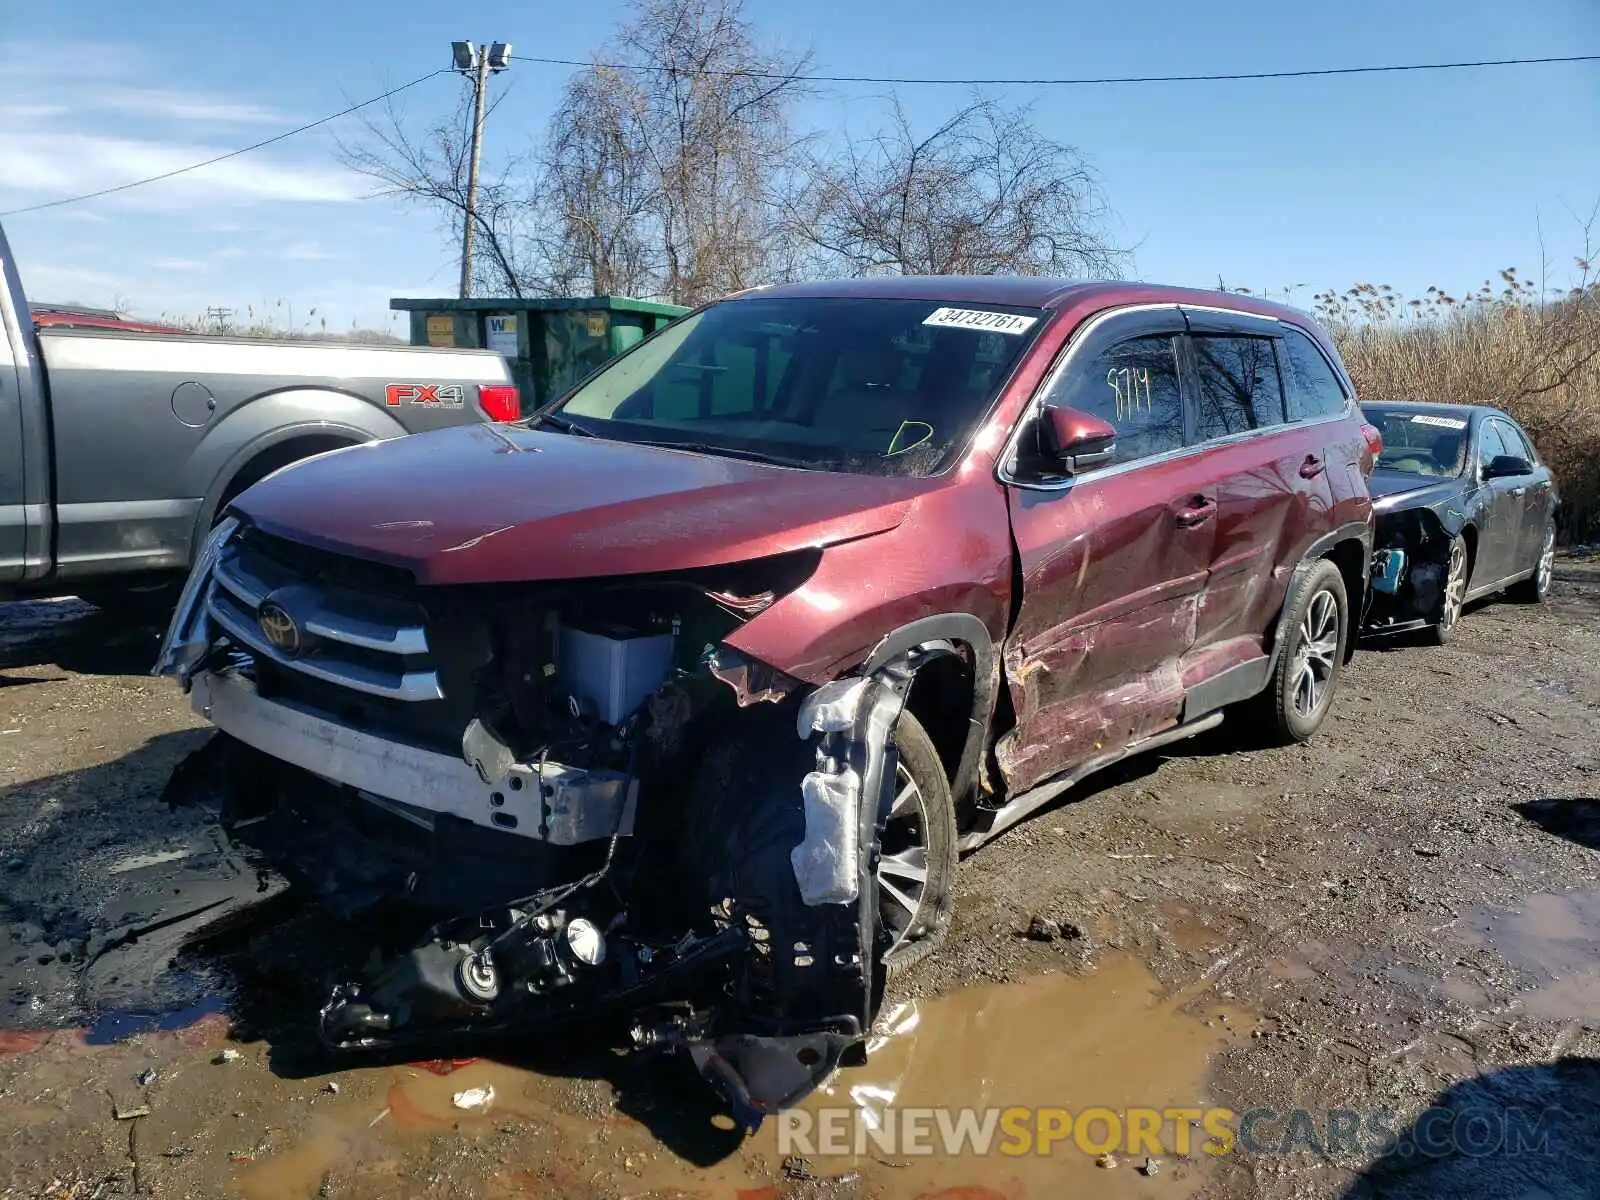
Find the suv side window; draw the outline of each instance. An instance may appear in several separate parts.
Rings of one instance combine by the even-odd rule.
[[[1197,335],[1193,339],[1198,382],[1198,434],[1203,441],[1284,423],[1284,405],[1272,340],[1258,337]]]
[[[1047,402],[1093,414],[1113,425],[1118,431],[1115,462],[1122,463],[1179,449],[1185,445],[1185,421],[1178,363],[1178,339],[1171,335],[1135,337],[1108,347],[1091,360],[1064,373],[1047,395]]]
[[[1347,406],[1347,398],[1342,384],[1322,353],[1309,337],[1299,330],[1286,326],[1283,332],[1283,370],[1288,420],[1296,422],[1338,415]]]

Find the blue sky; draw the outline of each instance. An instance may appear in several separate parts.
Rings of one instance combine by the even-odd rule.
[[[1299,289],[1294,298],[1363,280],[1463,292],[1504,266],[1537,269],[1541,221],[1554,284],[1565,283],[1578,232],[1568,209],[1587,214],[1600,199],[1600,63],[1294,81],[989,90],[1012,102],[1034,102],[1044,132],[1079,147],[1098,172],[1138,276],[1163,282]],[[256,0],[0,1],[0,210],[122,182],[257,140],[444,65],[451,38],[512,40],[518,52],[581,59],[610,31],[620,5],[450,5],[431,0]],[[1590,0],[1359,0],[1317,6],[1270,0],[1121,0],[1116,4],[1021,0],[996,8],[946,0],[748,2],[752,18],[784,44],[813,47],[819,73],[942,76],[1068,76],[1216,72],[1600,52],[1600,3]],[[195,175],[92,202],[8,219],[5,225],[34,298],[128,304],[140,314],[194,313],[214,303],[307,323],[313,307],[334,326],[390,324],[389,296],[453,294],[456,260],[432,217],[373,199],[333,158],[331,132],[320,130]],[[511,89],[489,129],[488,156],[523,150],[541,132],[564,69],[519,64],[498,83]],[[799,124],[838,135],[868,136],[882,123],[884,87],[839,86],[805,105]],[[407,93],[406,110],[418,119],[450,109],[460,80],[444,75]],[[919,87],[901,91],[912,118],[929,123],[963,100],[962,90]]]

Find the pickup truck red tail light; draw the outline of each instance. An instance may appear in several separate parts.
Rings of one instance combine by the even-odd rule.
[[[1382,434],[1379,428],[1369,423],[1363,423],[1361,429],[1366,440],[1367,454],[1363,464],[1366,473],[1370,474],[1383,448],[1383,441]]]
[[[509,385],[479,386],[479,403],[485,414],[493,421],[504,422],[519,420],[522,415],[520,394],[515,386]]]

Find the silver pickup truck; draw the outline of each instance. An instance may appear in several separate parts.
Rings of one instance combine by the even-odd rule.
[[[504,359],[489,351],[266,341],[60,327],[35,328],[5,236],[0,229],[0,599],[75,594],[107,607],[137,606],[167,596],[166,584],[181,580],[213,522],[235,495],[273,471],[316,454],[446,426],[518,418],[521,406]]]

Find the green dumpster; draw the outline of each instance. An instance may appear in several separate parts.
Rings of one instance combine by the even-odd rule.
[[[603,363],[686,312],[683,306],[611,296],[526,299],[504,298],[438,299],[393,298],[390,309],[410,313],[410,340],[412,345],[493,349],[506,356],[527,413],[555,398]]]

